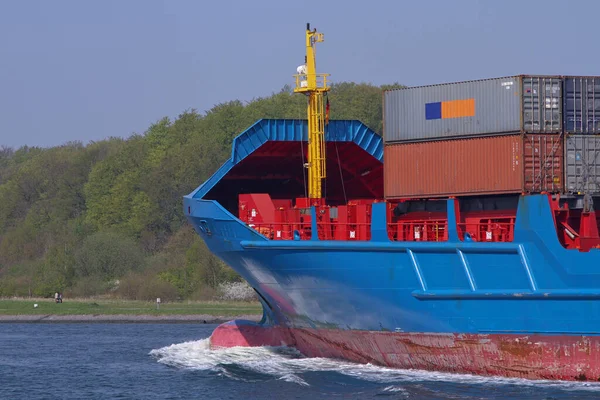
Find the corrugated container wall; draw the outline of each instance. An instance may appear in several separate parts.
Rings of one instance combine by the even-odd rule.
[[[565,132],[579,134],[596,134],[600,133],[600,77],[564,77],[563,81],[564,105],[563,107]]]
[[[567,137],[566,142],[565,173],[566,191],[569,193],[600,193],[600,136],[584,135],[573,135]]]
[[[562,80],[557,77],[514,76],[501,78],[410,88],[387,91],[384,95],[384,140],[389,143],[396,142],[436,140],[442,139],[490,135],[512,132],[543,133],[558,133],[562,131]]]
[[[530,192],[562,192],[563,166],[564,153],[562,135],[514,135],[422,142],[387,144],[384,149],[384,191],[386,199],[403,198],[460,196]]]

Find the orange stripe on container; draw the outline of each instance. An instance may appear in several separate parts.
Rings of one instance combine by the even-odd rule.
[[[466,117],[470,117],[475,116],[475,99],[465,99],[463,100],[458,100],[446,101],[442,102],[441,109],[442,119],[455,118]]]

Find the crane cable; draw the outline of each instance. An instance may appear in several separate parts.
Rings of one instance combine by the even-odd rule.
[[[335,146],[337,157],[338,164],[340,176],[341,183],[344,197],[344,204],[347,204],[348,202],[346,193],[345,186],[341,164],[338,148],[338,144],[337,137],[335,141]]]
[[[347,204],[348,202],[343,175],[340,156],[339,157],[338,142],[338,138],[336,137],[334,141],[335,148],[336,152],[337,160],[339,171],[341,184],[344,198],[344,204]],[[327,115],[327,122],[326,127],[328,127],[329,123],[329,115]],[[328,94],[325,95],[328,97]]]
[[[323,139],[324,143],[323,148],[323,154],[320,156],[323,157],[326,161],[326,154],[327,138],[326,134],[328,130],[327,125],[323,124]],[[322,181],[323,190],[322,197],[327,200],[327,179],[323,179]],[[323,165],[325,165],[325,170],[321,171],[323,172],[321,173],[326,175],[326,165],[324,162]],[[320,100],[323,101],[323,98]]]

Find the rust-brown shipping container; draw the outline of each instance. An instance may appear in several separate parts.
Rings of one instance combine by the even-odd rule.
[[[536,193],[544,191],[554,193],[563,192],[563,161],[564,157],[563,136],[554,134],[534,134],[528,135],[514,134],[502,136],[422,142],[386,144],[384,151],[384,161],[385,197],[389,199],[519,193],[523,192]]]

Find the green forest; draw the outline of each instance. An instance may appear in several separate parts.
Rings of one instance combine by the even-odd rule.
[[[232,139],[260,118],[306,118],[306,99],[287,86],[278,93],[246,102],[236,100],[216,105],[204,114],[192,109],[184,112],[174,120],[160,118],[143,133],[121,138],[123,132],[115,132],[115,136],[91,143],[71,142],[51,148],[23,147],[16,149],[0,146],[0,297],[51,297],[58,291],[69,297],[110,296],[127,299],[148,300],[160,297],[166,300],[208,300],[216,298],[223,283],[240,281],[237,274],[211,255],[183,216],[181,199],[209,177],[230,156]],[[329,94],[331,119],[358,119],[378,133],[382,132],[382,91],[399,85],[376,86],[369,84],[340,83],[333,85]]]

